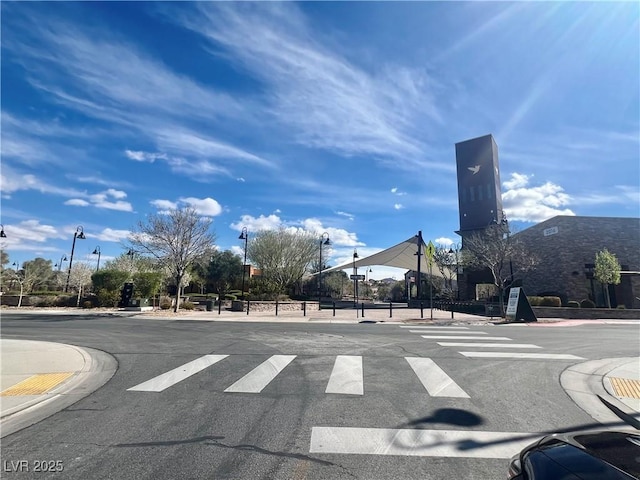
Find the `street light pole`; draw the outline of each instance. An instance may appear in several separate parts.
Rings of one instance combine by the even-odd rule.
[[[78,226],[74,234],[71,253],[69,263],[69,268],[65,288],[65,293],[68,292],[70,278],[72,266],[76,238],[82,239],[86,239],[83,230],[83,226]]]
[[[97,265],[96,272],[100,271],[99,270],[100,259],[101,253],[100,248],[101,247],[97,246],[96,247],[92,253],[94,255],[98,255]]]
[[[55,265],[58,269],[58,271],[61,271],[62,264],[64,261],[68,261],[66,254],[63,254],[63,255],[60,260],[60,262]]]
[[[319,304],[319,310],[321,310],[322,283],[322,269],[323,271],[322,255],[323,245],[331,245],[328,232],[324,232],[321,236],[319,242],[320,253],[319,272],[318,298]],[[326,240],[324,239],[326,235]]]
[[[244,260],[243,264],[242,285],[242,300],[246,299],[245,298],[245,280],[246,268],[247,256],[248,236],[248,232],[247,227],[243,227],[240,234],[239,239],[244,240]]]
[[[358,257],[357,249],[355,248],[354,247],[353,260],[353,264],[354,286],[354,308],[358,309],[357,308],[357,303],[358,297],[357,293],[358,287],[357,278],[357,274],[356,259],[360,257]]]

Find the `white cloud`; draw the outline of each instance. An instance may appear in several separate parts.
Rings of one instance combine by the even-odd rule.
[[[391,193],[395,193],[399,190],[398,189],[397,187],[393,187],[392,189],[391,187]]]
[[[78,206],[85,207],[90,205],[90,203],[85,200],[75,198],[77,199],[70,199],[64,202],[65,205],[74,206]]]
[[[394,209],[399,210],[403,208],[404,208],[402,204],[397,203],[395,204],[394,205]]]
[[[355,219],[354,215],[350,213],[341,211],[336,211],[338,212],[334,212],[338,215],[343,216],[347,218],[352,221]]]
[[[512,173],[511,178],[502,183],[508,190],[502,193],[503,208],[509,219],[513,221],[540,222],[557,215],[576,215],[573,211],[567,208],[559,208],[571,203],[571,197],[565,193],[562,187],[551,182],[547,182],[542,185],[529,187],[529,176]]]
[[[453,240],[447,237],[439,237],[434,240],[435,245],[438,246],[442,246],[447,247],[453,244],[454,242]]]
[[[283,226],[283,221],[276,215],[272,214],[268,216],[261,215],[258,217],[254,217],[250,215],[242,215],[242,216],[239,222],[233,223],[229,226],[233,229],[239,231],[246,227],[248,231],[275,230]]]
[[[161,210],[165,212],[170,210],[174,210],[178,208],[178,204],[169,200],[159,199],[150,202],[150,204]]]
[[[185,198],[180,198],[179,201],[194,208],[200,215],[213,217],[218,215],[222,212],[222,208],[220,204],[215,200],[209,197],[201,199],[196,198],[192,197],[187,197]]]
[[[112,242],[119,242],[123,241],[127,239],[131,232],[128,230],[118,230],[109,228],[105,228],[99,233],[95,237],[101,241]]]
[[[140,151],[133,151],[126,149],[125,154],[129,159],[141,162],[146,162],[153,163],[157,159],[167,159],[166,154],[156,153],[152,153]]]
[[[516,173],[512,173],[510,179],[503,181],[503,185],[506,189],[510,190],[524,187],[528,184],[529,180],[529,176],[522,174]]]
[[[171,210],[175,210],[183,206],[188,206],[194,208],[199,215],[211,217],[219,215],[222,211],[222,207],[216,200],[209,197],[203,198],[202,199],[193,197],[181,197],[175,202],[163,199],[157,199],[149,202],[158,209],[160,214],[166,214]]]
[[[125,192],[113,189],[108,189],[108,190],[94,194],[88,196],[89,200],[94,207],[129,212],[134,210],[129,202],[119,200],[127,196]],[[117,200],[115,202],[110,200],[111,197]]]

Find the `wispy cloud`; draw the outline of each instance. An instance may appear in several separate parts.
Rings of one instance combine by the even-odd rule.
[[[29,80],[32,86],[47,93],[50,98],[93,119],[112,123],[110,128],[117,132],[119,127],[122,136],[134,138],[131,132],[138,132],[145,145],[154,144],[163,152],[155,154],[132,148],[126,152],[129,158],[141,161],[166,160],[174,171],[194,177],[194,170],[229,175],[230,168],[238,161],[271,168],[271,162],[211,135],[211,125],[232,119],[248,123],[256,110],[250,97],[239,101],[230,95],[199,84],[189,77],[178,74],[134,45],[115,38],[106,31],[84,29],[49,16],[43,22],[36,10],[32,15],[14,15],[11,27],[13,35],[3,45],[31,74]],[[33,132],[42,131],[40,126],[29,135],[9,138],[3,146],[3,153],[26,158],[44,158],[47,152],[39,148]],[[218,178],[199,174],[200,181],[210,181]]]
[[[208,37],[217,50],[221,45],[233,54],[233,60],[263,82],[268,91],[268,111],[281,124],[292,131],[300,144],[315,148],[325,149],[345,155],[373,155],[382,160],[403,159],[403,165],[428,164],[424,157],[426,148],[415,129],[417,119],[439,122],[440,118],[430,88],[430,79],[425,71],[396,65],[382,65],[377,72],[368,72],[321,43],[324,34],[328,44],[330,33],[313,31],[300,11],[292,4],[242,4],[208,3],[199,5],[199,15],[182,16],[183,25]]]
[[[73,206],[86,207],[91,206],[99,208],[129,212],[133,212],[133,206],[128,202],[121,199],[128,197],[126,193],[122,191],[113,189],[109,189],[95,194],[88,195],[84,195],[84,198],[72,198],[64,202],[65,205]]]

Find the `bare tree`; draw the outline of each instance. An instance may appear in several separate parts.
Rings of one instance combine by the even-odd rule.
[[[453,282],[457,277],[458,266],[460,262],[460,250],[449,247],[441,246],[436,249],[433,256],[433,260],[441,274],[444,281],[444,286],[443,293],[452,300],[455,298],[455,290],[453,284]]]
[[[182,209],[174,209],[165,214],[152,214],[144,221],[138,222],[137,230],[131,233],[129,238],[132,248],[143,255],[155,257],[161,265],[169,271],[177,287],[176,298],[174,312],[179,310],[180,291],[187,269],[201,256],[212,249],[215,241],[215,235],[209,231],[212,222],[210,218],[202,218],[194,208],[187,207]]]
[[[77,290],[76,306],[80,306],[80,299],[85,288],[93,283],[91,278],[94,271],[93,267],[86,263],[78,262],[73,265],[70,275],[69,284]]]
[[[54,276],[54,272],[52,268],[52,262],[53,261],[38,257],[33,260],[25,261],[22,268],[24,283],[24,289],[26,293],[32,293],[37,288],[46,285]]]
[[[260,232],[248,243],[248,256],[255,265],[262,270],[262,275],[264,280],[273,284],[277,295],[283,293],[286,287],[292,286],[300,281],[309,268],[317,253],[317,239],[315,235],[304,231],[293,231],[282,228],[278,230]]]
[[[508,226],[505,222],[497,225],[491,225],[481,232],[477,233],[465,238],[462,253],[462,263],[465,267],[482,269],[487,267],[492,275],[494,284],[499,291],[501,315],[504,314],[504,290],[511,286],[516,275],[532,269],[538,262],[537,257],[531,252],[515,237],[510,234]]]

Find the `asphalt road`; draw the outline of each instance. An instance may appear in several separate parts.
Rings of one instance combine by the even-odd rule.
[[[2,337],[60,342],[105,351],[118,360],[118,371],[108,383],[77,403],[39,423],[2,439],[2,478],[137,479],[143,478],[278,479],[505,479],[508,453],[546,432],[596,426],[592,418],[576,406],[558,384],[560,375],[568,366],[588,360],[638,355],[638,325],[587,325],[575,327],[470,326],[466,329],[418,329],[379,324],[232,323],[68,315],[17,316],[2,314]],[[7,465],[22,460],[60,462],[63,472],[8,471]],[[576,358],[488,358],[469,356],[459,353],[569,355]],[[504,346],[448,346],[441,343],[480,343]]]

